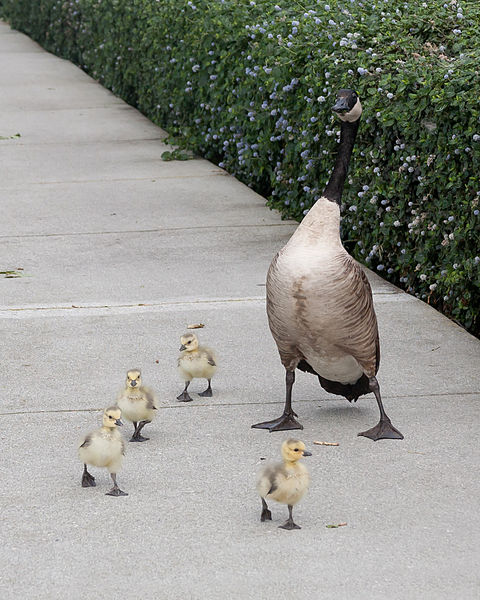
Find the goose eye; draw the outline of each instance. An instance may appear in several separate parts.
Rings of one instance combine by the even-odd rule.
[[[297,452],[300,450],[297,448],[295,448],[294,451]]]

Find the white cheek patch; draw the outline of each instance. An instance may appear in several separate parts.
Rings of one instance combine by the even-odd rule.
[[[362,113],[362,107],[359,99],[357,98],[356,104],[354,106],[349,112],[345,113],[338,113],[339,118],[343,121],[352,122],[357,121],[360,117]]]

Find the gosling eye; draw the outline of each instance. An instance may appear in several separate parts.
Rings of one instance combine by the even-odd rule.
[[[297,448],[295,448],[294,451],[297,452],[300,450]]]
[[[190,345],[191,343],[191,341],[189,341],[188,340],[187,345]]]

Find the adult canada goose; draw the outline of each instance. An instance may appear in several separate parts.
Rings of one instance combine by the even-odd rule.
[[[208,386],[206,390],[198,395],[204,397],[212,397],[211,379],[215,373],[217,368],[215,354],[211,349],[199,345],[198,339],[194,333],[187,333],[181,337],[180,355],[178,359],[178,369],[181,377],[185,382],[185,386],[183,391],[176,399],[185,402],[190,402],[192,399],[187,390],[190,383],[193,378],[204,378],[208,380]]]
[[[359,434],[374,440],[385,438],[403,439],[403,435],[393,426],[383,407],[376,375],[379,367],[380,353],[378,332],[370,285],[361,267],[345,250],[340,240],[340,201],[362,111],[360,100],[353,90],[341,89],[333,109],[342,121],[340,143],[334,169],[323,193],[304,218],[285,247],[280,250],[271,263],[267,277],[267,311],[270,329],[277,345],[281,360],[286,370],[286,400],[283,415],[275,420],[256,424],[251,427],[273,430],[303,429],[292,409],[291,398],[296,368],[317,375],[321,385],[328,392],[346,397],[350,401],[370,392],[374,392],[380,412],[380,421],[375,427]]]
[[[121,415],[121,411],[116,405],[105,409],[103,416],[103,423],[102,427],[94,431],[86,436],[78,451],[80,458],[84,464],[84,470],[82,480],[82,487],[92,487],[96,486],[95,479],[87,470],[87,464],[99,467],[106,467],[110,473],[114,486],[107,494],[113,496],[124,496],[129,495],[118,488],[116,479],[116,475],[120,468],[123,460],[125,446],[122,437],[117,428],[117,425],[123,425],[120,419]]]
[[[261,521],[271,520],[271,513],[264,498],[271,498],[276,501],[288,505],[289,517],[285,524],[279,527],[288,530],[301,528],[294,523],[292,515],[293,506],[299,502],[305,494],[309,485],[309,473],[305,466],[298,461],[304,456],[311,456],[311,452],[306,452],[304,443],[295,439],[289,439],[284,441],[281,448],[283,463],[271,465],[265,465],[258,474],[257,481],[257,490],[262,499],[262,506]]]
[[[127,372],[125,388],[121,391],[117,399],[117,404],[121,410],[124,417],[129,421],[133,423],[134,431],[130,442],[143,442],[149,439],[141,435],[141,431],[144,426],[152,421],[157,410],[155,395],[150,389],[142,385],[141,372],[139,369],[134,369]]]

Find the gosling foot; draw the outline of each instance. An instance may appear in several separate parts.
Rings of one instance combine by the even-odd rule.
[[[121,490],[118,486],[114,486],[110,491],[105,494],[107,495],[119,497],[117,496],[128,496],[128,493],[125,492]]]
[[[301,529],[301,527],[294,523],[295,522],[291,519],[289,519],[282,525],[278,527],[284,529],[288,530]]]
[[[381,419],[378,424],[374,427],[364,432],[357,433],[359,436],[363,436],[371,439],[375,441],[382,439],[404,439],[404,437],[399,430],[396,429],[391,423],[390,419],[387,416],[385,419]]]
[[[204,392],[198,394],[199,396],[204,397],[212,397],[212,390],[211,388],[207,388]]]
[[[181,401],[182,402],[190,402],[193,400],[188,393],[189,392],[183,391],[178,397],[177,395],[177,400]]]
[[[272,517],[271,512],[269,509],[265,508],[262,510],[261,517],[261,521],[263,522],[267,520],[272,520]]]
[[[294,418],[298,415],[292,411],[292,413],[284,413],[280,418],[270,421],[258,423],[251,426],[253,428],[267,429],[271,432],[276,431],[290,430],[297,429],[303,429],[303,426]]]
[[[150,438],[145,437],[140,434],[135,435],[135,434],[131,437],[130,442],[141,442],[148,441]]]
[[[88,471],[84,471],[82,478],[82,487],[94,487],[96,486],[95,479]]]

